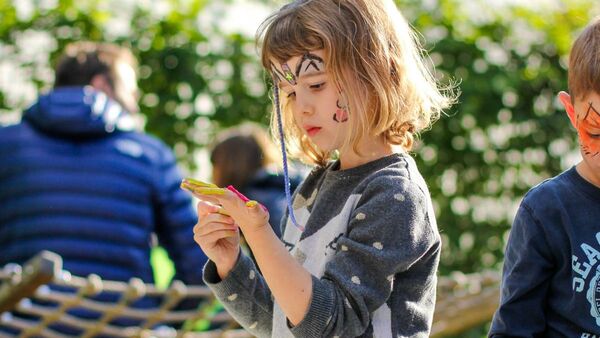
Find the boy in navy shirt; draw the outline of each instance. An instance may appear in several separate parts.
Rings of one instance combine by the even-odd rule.
[[[565,108],[570,121],[577,131],[582,157],[582,161],[572,168],[553,178],[549,179],[530,190],[523,199],[514,221],[505,254],[500,305],[494,317],[489,337],[578,337],[585,338],[600,337],[600,18],[596,18],[579,36],[572,47],[569,63],[569,94],[562,92],[558,96]]]

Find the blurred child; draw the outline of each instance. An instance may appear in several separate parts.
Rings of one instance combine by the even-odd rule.
[[[217,135],[215,143],[212,147],[210,158],[213,168],[212,173],[213,183],[221,187],[232,185],[245,195],[252,199],[261,201],[267,208],[270,214],[270,223],[277,236],[281,236],[280,223],[286,206],[285,185],[284,177],[280,172],[280,156],[276,146],[271,140],[267,131],[260,125],[253,123],[245,123],[239,126],[224,130]],[[290,189],[294,191],[303,178],[297,170],[290,175]]]
[[[500,304],[493,321],[488,337],[597,337],[600,330],[600,213],[600,19],[597,18],[585,28],[572,47],[569,63],[569,94],[561,92],[558,98],[564,106],[570,121],[577,131],[582,157],[582,161],[565,172],[534,187],[525,195],[515,218],[507,245],[505,256]]]
[[[286,213],[282,243],[268,224],[269,214],[253,202],[245,203],[228,189],[199,188],[199,222],[195,229],[195,239],[211,260],[205,267],[204,278],[227,309],[250,333],[262,337],[428,337],[431,326],[436,292],[436,276],[441,244],[428,189],[413,160],[407,153],[417,132],[427,127],[453,99],[442,93],[426,68],[412,30],[391,0],[293,1],[273,14],[259,30],[263,65],[273,77],[275,113],[272,122],[283,146],[317,165],[296,191]],[[240,255],[238,225],[253,251],[261,273],[247,256]],[[231,216],[219,213],[221,207]]]

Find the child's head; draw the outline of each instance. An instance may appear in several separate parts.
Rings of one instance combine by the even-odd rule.
[[[213,168],[213,182],[220,187],[231,185],[241,189],[248,183],[260,169],[272,166],[276,166],[279,162],[277,149],[271,140],[266,130],[259,125],[248,122],[236,127],[231,128],[223,131],[218,134],[212,147],[210,158]]]
[[[571,122],[578,132],[580,146],[584,161],[595,170],[600,170],[600,17],[597,17],[586,27],[573,44],[569,59],[568,79],[569,93],[561,92],[558,97],[565,107]]]
[[[272,74],[280,94],[286,143],[296,155],[302,155],[315,163],[323,164],[330,157],[332,150],[350,146],[356,151],[358,143],[365,137],[378,137],[388,144],[399,145],[408,150],[412,146],[414,134],[429,126],[453,100],[442,94],[423,61],[422,52],[414,33],[391,0],[299,0],[284,6],[265,21],[259,30],[259,39],[262,43],[262,64]],[[327,120],[338,125],[335,141],[325,144],[312,137],[320,130],[309,130],[313,125],[300,125],[296,115],[304,112],[316,114],[328,114]],[[276,126],[276,117],[274,113],[272,126]]]

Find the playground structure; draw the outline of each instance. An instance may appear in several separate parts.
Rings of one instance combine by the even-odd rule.
[[[38,337],[61,338],[71,337],[50,328],[51,324],[62,324],[78,329],[81,337],[109,336],[114,337],[147,337],[168,338],[172,337],[195,338],[244,338],[252,336],[237,325],[231,316],[224,311],[215,311],[216,300],[209,289],[203,286],[187,286],[175,280],[168,289],[160,290],[135,278],[128,282],[106,281],[93,274],[86,278],[74,276],[62,269],[62,259],[57,255],[46,250],[23,265],[9,264],[0,269],[0,338],[11,337]],[[499,284],[499,272],[490,271],[467,275],[456,273],[439,279],[437,301],[431,337],[442,337],[454,335],[490,320],[498,302]],[[131,306],[142,297],[151,297],[159,300],[156,307],[142,309]],[[71,315],[68,311],[77,308],[98,314],[94,319],[86,319]],[[199,300],[201,305],[193,310],[178,310],[178,304],[189,299]],[[134,326],[119,327],[111,323],[114,318],[126,318],[137,322]],[[199,321],[204,321],[208,326],[219,328],[201,332],[192,332]],[[115,301],[100,301],[94,297],[101,293],[113,294]],[[12,334],[2,333],[4,327],[18,333]],[[14,315],[15,310],[22,315]]]

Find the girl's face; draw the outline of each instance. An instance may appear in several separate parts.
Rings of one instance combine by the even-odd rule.
[[[272,69],[273,75],[280,88],[280,96],[285,98],[292,111],[295,123],[311,140],[321,150],[327,152],[341,148],[348,132],[348,113],[346,105],[338,88],[333,82],[328,74],[323,60],[324,56],[323,50],[316,50],[302,55],[293,57],[284,63],[272,62]]]

